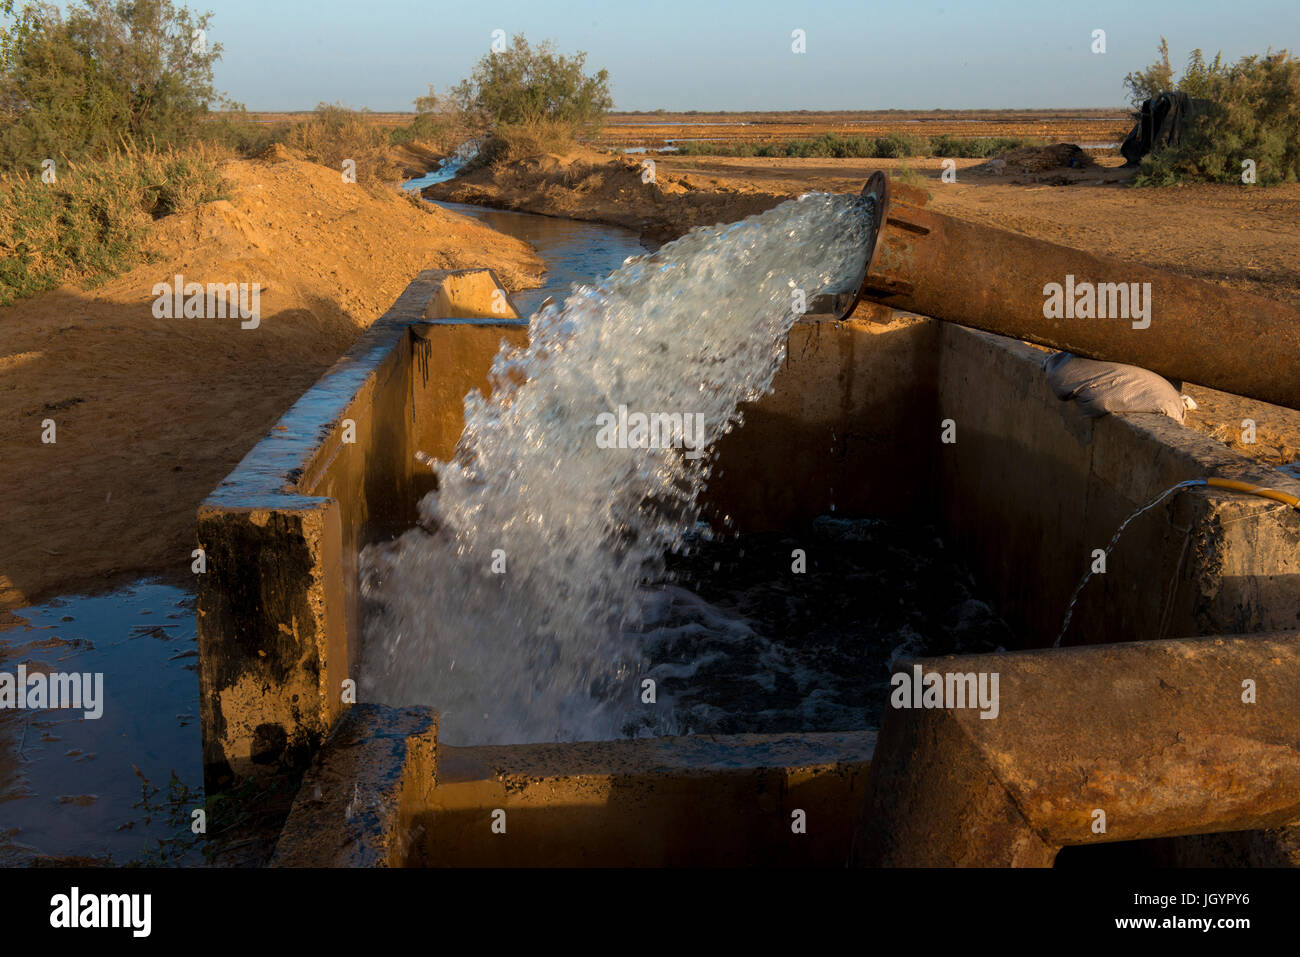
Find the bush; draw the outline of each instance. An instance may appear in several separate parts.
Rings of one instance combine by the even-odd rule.
[[[15,13],[13,0],[3,0],[0,12],[9,14],[13,22],[0,39],[0,169],[30,168],[45,158],[103,156],[124,144],[164,146],[186,144],[202,134],[202,120],[217,95],[212,86],[212,66],[222,53],[220,44],[207,44],[204,38],[210,16],[197,16],[167,0],[79,0],[63,14],[54,6],[27,4]]]
[[[442,153],[449,153],[467,139],[470,135],[461,116],[450,101],[436,95],[431,84],[428,93],[414,100],[416,116],[408,126],[395,129],[390,132],[390,144],[401,145],[417,142],[425,144]]]
[[[1036,140],[1019,137],[959,137],[948,135],[939,135],[931,140],[930,155],[949,158],[983,158],[993,156],[1030,145],[1038,145]]]
[[[512,164],[528,158],[548,153],[566,153],[574,147],[573,128],[565,122],[543,120],[517,124],[502,124],[484,141],[475,160],[468,164],[469,169],[485,165],[499,166]]]
[[[929,147],[928,142],[899,134],[890,134],[878,138],[871,156],[882,158],[902,158],[927,155]]]
[[[230,110],[210,114],[203,128],[202,140],[221,148],[238,157],[247,158],[259,155],[276,143],[284,143],[292,127],[287,121],[271,124],[258,122],[250,117],[242,106],[234,105]]]
[[[1194,78],[1212,104],[1206,112],[1197,118],[1179,144],[1145,157],[1134,185],[1158,186],[1193,180],[1241,184],[1244,160],[1254,161],[1258,185],[1300,181],[1300,61],[1283,51],[1262,56],[1246,56],[1231,67],[1215,70],[1208,68]]]
[[[44,183],[39,176],[22,172],[0,176],[0,306],[74,280],[94,285],[135,266],[147,256],[145,244],[150,220],[222,197],[225,185],[210,149],[154,151],[121,150],[100,161],[69,164],[57,173],[56,183]]]
[[[486,54],[477,63],[470,77],[453,89],[451,96],[471,127],[495,129],[501,126],[526,127],[542,123],[564,123],[577,132],[587,133],[596,131],[613,104],[608,85],[608,71],[603,69],[589,77],[584,72],[586,53],[580,52],[572,56],[556,55],[551,41],[545,41],[535,48],[531,47],[522,33],[513,38],[513,46],[503,52]]]
[[[1130,102],[1135,109],[1140,107],[1144,101],[1174,88],[1174,71],[1170,61],[1167,40],[1162,36],[1159,48],[1160,59],[1143,70],[1131,72],[1124,78],[1124,86],[1129,92]]]
[[[313,116],[292,126],[284,138],[285,145],[297,150],[308,160],[341,172],[345,160],[353,160],[356,165],[357,183],[373,185],[397,179],[402,171],[389,157],[390,134],[363,111],[354,111],[339,105],[319,104]]]
[[[1176,81],[1173,67],[1170,61],[1167,41],[1163,36],[1158,49],[1160,59],[1143,70],[1129,73],[1125,78],[1124,85],[1129,92],[1129,99],[1135,110],[1141,107],[1143,102],[1164,92],[1176,90],[1198,98],[1210,98],[1213,83],[1229,71],[1222,61],[1221,53],[1217,53],[1212,61],[1207,62],[1199,48],[1191,52],[1182,78]]]

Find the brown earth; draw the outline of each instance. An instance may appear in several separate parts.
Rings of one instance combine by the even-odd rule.
[[[424,190],[425,198],[483,205],[620,225],[661,241],[678,237],[694,226],[734,220],[769,209],[786,198],[785,192],[752,186],[744,182],[727,183],[688,175],[658,175],[651,186],[643,181],[648,173],[647,161],[611,156],[589,149],[578,149],[566,156],[546,155],[494,169],[485,167]]]
[[[144,573],[187,573],[197,506],[294,401],[386,310],[420,269],[492,266],[509,291],[537,285],[542,265],[528,245],[384,187],[369,190],[344,182],[338,173],[277,151],[266,160],[229,162],[222,171],[232,184],[229,198],[154,223],[155,260],[92,290],[67,286],[0,309],[0,511],[0,607],[17,607],[56,590],[99,586]],[[261,322],[256,329],[241,329],[238,319],[162,319],[153,317],[153,285],[180,273],[186,281],[261,283]],[[41,442],[44,421],[55,423],[55,444]]]
[[[956,160],[957,182],[941,182],[942,159],[827,159],[651,156],[634,158],[586,149],[499,169],[483,168],[425,191],[427,197],[626,225],[659,240],[675,238],[694,226],[743,218],[810,190],[857,191],[872,171],[882,168],[929,192],[931,207],[950,215],[1102,254],[1130,260],[1300,305],[1300,184],[1258,188],[1205,184],[1159,189],[1133,189],[1125,184],[1132,174],[1119,168],[1122,160],[1092,151],[1095,167],[1028,171],[1008,165],[1002,172],[991,171],[984,160]],[[1188,424],[1265,463],[1277,465],[1300,460],[1300,413],[1188,384],[1184,390],[1199,403]],[[1256,421],[1255,443],[1242,443],[1245,418]],[[654,161],[654,183],[643,182],[645,159]]]

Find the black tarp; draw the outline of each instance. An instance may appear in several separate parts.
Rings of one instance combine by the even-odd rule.
[[[1211,104],[1211,100],[1193,98],[1182,92],[1165,92],[1143,102],[1135,125],[1121,145],[1120,151],[1126,160],[1126,166],[1135,166],[1148,153],[1171,146],[1177,146],[1195,118],[1206,112]]]

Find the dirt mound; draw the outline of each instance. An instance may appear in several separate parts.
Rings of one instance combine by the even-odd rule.
[[[1059,143],[1040,147],[1024,147],[1009,151],[972,168],[971,172],[988,173],[999,175],[1029,175],[1060,172],[1066,170],[1086,170],[1096,167],[1096,163],[1090,155],[1076,144]]]
[[[492,266],[509,290],[537,285],[542,265],[528,245],[390,189],[367,189],[343,181],[339,172],[302,161],[284,147],[273,147],[262,160],[231,162],[222,171],[231,184],[229,198],[159,220],[152,226],[153,261],[90,291],[69,285],[0,309],[0,511],[7,517],[0,541],[0,606],[22,604],[55,589],[98,584],[122,575],[187,571],[197,505],[306,388],[383,312],[421,269]],[[239,319],[157,318],[153,287],[178,275],[186,282],[259,284],[261,320],[256,328],[241,328]],[[55,443],[41,442],[46,419],[55,422]]]
[[[666,174],[660,167],[647,165],[653,158],[632,159],[581,148],[567,155],[547,154],[505,166],[486,166],[424,191],[427,198],[482,205],[621,225],[663,242],[677,237],[695,226],[734,221],[764,211],[791,197],[786,195],[696,176]]]
[[[302,161],[303,157],[301,153],[280,142],[274,142],[256,155],[255,160],[270,163],[274,163],[295,160]]]

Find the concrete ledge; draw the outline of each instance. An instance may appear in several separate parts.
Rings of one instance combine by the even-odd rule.
[[[1156,414],[1128,414],[1089,419],[1053,395],[1038,367],[1046,352],[1004,337],[944,324],[938,386],[940,415],[956,422],[955,444],[932,443],[939,453],[940,505],[953,541],[997,599],[999,611],[1028,646],[1048,646],[1057,636],[1073,591],[1092,563],[1094,549],[1104,549],[1123,521],[1169,487],[1186,480],[1212,476],[1239,479],[1300,494],[1300,483],[1276,470],[1263,467],[1171,419]],[[1065,644],[1290,629],[1300,618],[1300,511],[1261,499],[1216,490],[1192,489],[1180,492],[1130,525],[1109,560],[1106,574],[1094,576],[1081,597]]]
[[[874,731],[831,734],[699,736],[563,744],[442,749],[438,784],[427,811],[416,818],[421,840],[413,847],[412,865],[438,866],[843,866],[852,829],[853,809],[860,803],[875,741]],[[503,834],[493,831],[494,811],[507,828]],[[795,812],[801,812],[803,830],[795,832]]]
[[[1300,633],[1202,638],[922,660],[899,665],[901,671],[919,663],[924,672],[999,674],[1001,710],[993,720],[970,708],[892,709],[885,716],[855,844],[854,862],[872,866],[1048,866],[1061,846],[1278,827],[1300,819]],[[1243,681],[1254,681],[1255,704],[1243,702]],[[1104,814],[1104,831],[1098,831],[1098,812]]]
[[[359,704],[347,713],[307,773],[280,838],[271,867],[372,867],[401,865],[408,853],[412,817],[426,805],[436,776],[437,718],[432,709],[414,707],[398,709]]]
[[[435,745],[435,724],[427,709],[353,708],[321,750],[306,778],[281,837],[273,864],[281,866],[714,866],[843,866],[875,741],[875,732],[833,734],[706,736],[560,744],[456,748]]]

